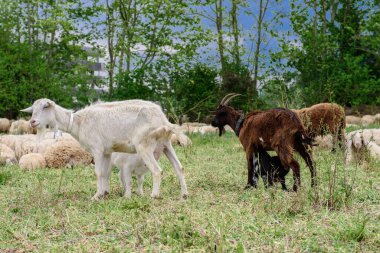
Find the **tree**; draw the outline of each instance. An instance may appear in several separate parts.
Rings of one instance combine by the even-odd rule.
[[[302,4],[296,1],[292,1],[292,7],[291,20],[294,34],[300,39],[298,43],[284,39],[282,46],[282,53],[274,56],[284,59],[283,70],[294,73],[293,84],[302,89],[303,99],[307,105],[314,104],[319,102],[334,101],[344,105],[374,104],[379,102],[373,99],[368,99],[373,95],[380,94],[379,78],[372,69],[368,55],[362,50],[364,41],[373,36],[362,36],[374,33],[367,30],[370,26],[364,25],[371,21],[373,16],[373,1],[355,0],[339,0],[334,1],[313,1]],[[373,52],[374,43],[366,43],[366,50]]]
[[[13,1],[5,0],[1,2],[0,9],[0,61],[3,67],[0,71],[1,88],[0,103],[0,114],[13,118],[18,116],[20,108],[24,108],[36,99],[43,97],[48,97],[57,101],[64,106],[77,107],[88,103],[92,97],[90,68],[92,63],[88,61],[88,53],[82,48],[85,44],[93,41],[95,33],[90,19],[98,14],[100,10],[96,0],[92,6],[84,5],[81,0],[67,2],[63,1],[50,1],[46,0],[36,1]]]

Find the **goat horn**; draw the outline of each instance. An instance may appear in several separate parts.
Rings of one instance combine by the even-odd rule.
[[[231,96],[227,99],[226,100],[225,102],[224,100],[224,105],[228,105],[229,101],[233,98],[242,95],[240,94],[235,94]]]
[[[228,94],[224,97],[223,98],[220,103],[220,105],[224,105],[225,104],[225,100],[227,100],[227,98],[236,94],[237,93],[230,93]]]

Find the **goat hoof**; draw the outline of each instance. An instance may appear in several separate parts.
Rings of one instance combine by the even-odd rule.
[[[153,192],[150,196],[152,197],[150,198],[158,199],[162,199],[159,194],[154,194]]]
[[[298,188],[295,184],[293,187],[293,191],[296,192],[297,192]]]
[[[90,199],[93,201],[98,201],[105,198],[108,194],[109,195],[110,194],[106,191],[103,193],[97,193]]]
[[[247,184],[244,189],[247,190],[254,188],[258,188],[256,187],[258,186],[254,185]]]
[[[130,199],[131,198],[131,194],[125,194],[124,193],[123,198]]]
[[[182,199],[186,200],[188,197],[188,193],[184,193],[186,194],[182,194],[181,198],[182,196]]]

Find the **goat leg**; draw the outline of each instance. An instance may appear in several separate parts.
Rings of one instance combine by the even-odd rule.
[[[288,191],[287,186],[286,188],[285,178],[286,177],[282,178],[281,177],[280,181],[282,188],[282,190],[287,191]]]
[[[257,188],[258,176],[258,161],[254,154],[250,152],[247,156],[248,168],[248,182],[246,187],[244,188],[247,189],[251,187]]]

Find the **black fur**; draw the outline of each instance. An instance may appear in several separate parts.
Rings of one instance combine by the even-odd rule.
[[[261,176],[264,182],[265,187],[271,186],[276,182],[280,182],[283,190],[287,190],[286,184],[285,181],[285,177],[289,171],[289,168],[284,168],[278,156],[274,156],[272,157],[265,151],[261,151],[257,154],[258,158],[259,159],[255,159],[254,163],[255,171],[256,169]]]

